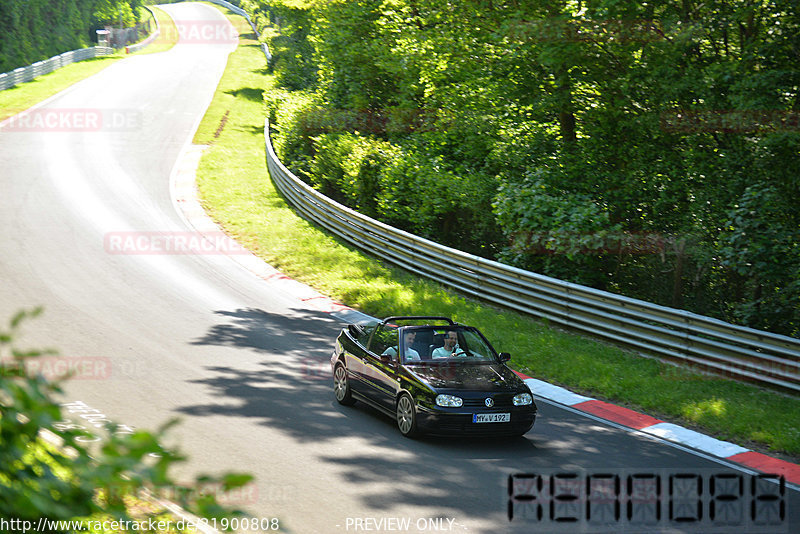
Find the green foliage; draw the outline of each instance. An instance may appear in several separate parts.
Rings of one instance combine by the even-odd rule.
[[[800,225],[786,203],[782,201],[776,187],[755,185],[747,188],[736,206],[729,211],[729,219],[720,240],[721,246],[720,251],[721,263],[739,283],[736,288],[741,292],[736,299],[731,299],[730,304],[733,314],[744,323],[762,327],[781,322],[796,330],[800,325],[800,311],[797,305],[797,299],[800,293]]]
[[[379,214],[378,204],[382,188],[382,175],[385,167],[398,159],[400,150],[389,143],[374,138],[357,136],[353,134],[325,134],[314,138],[314,147],[316,154],[311,167],[311,176],[315,187],[362,213],[373,217]]]
[[[507,180],[503,182],[496,197],[495,210],[499,223],[511,236],[510,242],[499,256],[501,261],[544,272],[562,279],[603,288],[605,284],[602,278],[605,273],[602,262],[605,256],[620,251],[626,237],[623,233],[621,223],[611,223],[609,209],[596,203],[590,195],[557,188],[559,180],[547,179],[547,170],[535,169],[521,180]]]
[[[308,3],[301,0],[243,0],[241,7],[247,11],[255,21],[263,40],[269,47],[272,57],[269,67],[278,82],[287,89],[302,90],[310,87],[316,83],[318,68],[313,58],[314,48],[309,39],[313,24],[310,11],[306,8]]]
[[[53,400],[55,394],[61,393],[60,384],[30,373],[26,363],[53,351],[21,350],[14,344],[23,323],[41,313],[41,309],[19,312],[12,318],[8,329],[0,332],[0,517],[27,520],[49,519],[53,520],[88,519],[107,516],[122,520],[143,520],[143,515],[130,516],[130,498],[139,496],[144,489],[157,494],[163,490],[173,497],[178,496],[180,504],[202,517],[228,517],[239,512],[222,508],[212,495],[192,500],[192,486],[181,493],[174,491],[179,487],[168,473],[169,468],[184,458],[179,453],[162,445],[161,440],[170,423],[155,433],[140,430],[132,434],[115,434],[115,424],[108,428],[111,435],[98,451],[90,452],[82,438],[88,437],[86,432],[69,428],[58,430],[53,425],[62,419],[60,406]],[[206,477],[197,480],[195,488],[202,483],[218,483],[229,489],[246,484],[252,478],[248,475],[229,474],[219,479]],[[42,430],[50,430],[60,438],[61,444],[56,446],[42,438]],[[157,517],[161,513],[153,511],[144,517]]]
[[[271,127],[276,130],[276,137],[274,145],[275,151],[281,159],[293,162],[293,167],[302,175],[307,176],[310,161],[313,157],[313,136],[324,131],[320,125],[320,119],[324,116],[313,94],[275,90],[265,92],[264,97],[267,114]]]
[[[315,102],[303,120],[276,124],[278,143],[297,147],[287,160],[305,176],[316,167],[313,181],[337,199],[351,196],[339,189],[349,151],[325,138],[316,153],[313,139],[321,135],[353,135],[387,141],[400,150],[400,157],[381,162],[377,216],[400,227],[543,273],[781,333],[797,335],[800,304],[795,253],[800,210],[800,132],[800,5],[791,0],[691,3],[648,3],[614,0],[587,2],[536,0],[521,2],[374,0],[307,2],[283,0],[269,8],[274,31],[282,35],[281,54],[303,60],[284,64],[278,79],[289,89],[300,86]],[[743,245],[753,233],[739,234],[738,251],[757,249],[772,262],[768,275],[744,262],[734,269],[727,222],[749,188],[776,192],[761,199],[771,205],[759,215],[758,226],[774,228],[773,240]],[[535,235],[544,241],[522,251],[520,236]],[[473,196],[468,202],[450,193],[461,190]],[[454,236],[447,228],[456,224],[464,235]]]
[[[495,178],[482,170],[460,165],[438,153],[438,147],[425,143],[419,144],[403,143],[401,152],[382,173],[381,188],[378,198],[380,218],[398,227],[430,239],[464,251],[488,257],[494,256],[493,239],[499,234],[495,219],[492,213],[491,200],[496,187]]]
[[[142,0],[97,0],[93,14],[93,18],[95,23],[101,26],[107,25],[119,27],[121,22],[122,27],[130,27],[135,25],[140,21],[141,13]]]

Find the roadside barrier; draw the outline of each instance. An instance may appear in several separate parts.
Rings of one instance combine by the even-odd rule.
[[[129,45],[125,47],[126,54],[134,53],[139,51],[155,41],[161,33],[160,25],[159,24],[158,19],[153,11],[148,6],[144,6],[150,14],[154,22],[155,22],[156,30],[144,40],[139,43]]]
[[[269,172],[279,191],[301,215],[364,251],[426,278],[434,280],[465,294],[550,321],[668,361],[687,363],[717,374],[800,392],[800,339],[793,338],[741,326],[685,311],[666,307],[563,281],[506,265],[447,247],[371,219],[324,196],[300,180],[277,159],[270,139],[269,122],[265,121],[266,156]]]
[[[115,52],[112,47],[95,47],[86,48],[70,51],[54,56],[47,60],[40,61],[26,67],[21,67],[6,73],[0,74],[0,91],[8,89],[17,85],[31,81],[38,77],[52,72],[60,68],[76,62],[112,54]]]
[[[210,2],[226,8],[234,13],[243,17],[247,20],[256,36],[260,36],[257,28],[255,24],[251,19],[248,13],[242,9],[224,0],[207,0]],[[263,52],[266,58],[268,63],[271,61],[272,56],[266,43],[262,43],[261,46]]]

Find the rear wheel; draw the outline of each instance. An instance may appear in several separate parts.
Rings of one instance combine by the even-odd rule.
[[[338,362],[335,367],[334,372],[334,390],[336,399],[340,404],[348,406],[354,404],[355,400],[353,399],[345,366],[340,362]]]
[[[403,393],[397,401],[396,412],[396,418],[399,430],[406,437],[411,438],[416,437],[419,433],[417,423],[415,405],[412,397],[408,394]]]

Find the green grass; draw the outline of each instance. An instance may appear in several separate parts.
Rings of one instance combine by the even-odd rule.
[[[606,400],[765,452],[788,454],[791,460],[800,457],[800,399],[736,382],[690,372],[646,358],[598,341],[560,331],[539,320],[476,302],[385,264],[343,244],[297,216],[276,191],[266,170],[263,131],[264,108],[260,94],[275,89],[272,78],[265,72],[264,56],[251,35],[240,38],[240,46],[231,56],[213,102],[196,134],[195,143],[210,144],[198,168],[198,187],[206,209],[224,228],[266,261],[282,271],[355,308],[379,317],[394,314],[448,315],[458,321],[479,326],[499,350],[512,352],[512,362],[519,371],[591,396]]]
[[[68,88],[74,84],[97,73],[115,62],[127,56],[124,50],[111,55],[74,63],[31,81],[0,92],[0,122],[33,106]],[[161,52],[174,46],[178,34],[173,21],[163,10],[153,7],[162,29],[163,38],[159,38],[153,43],[137,54]]]

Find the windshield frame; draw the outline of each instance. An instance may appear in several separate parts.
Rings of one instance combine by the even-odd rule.
[[[398,334],[402,352],[401,364],[406,365],[481,365],[502,363],[500,356],[488,340],[476,327],[458,324],[451,325],[418,325],[400,326]],[[454,356],[438,358],[432,358],[432,351],[444,344],[438,342],[437,335],[442,337],[449,331],[457,331],[459,345],[463,345],[466,352],[471,356],[461,357]],[[487,348],[489,354],[483,355],[475,350],[474,339],[471,351],[464,333],[474,335],[483,348]],[[405,357],[408,348],[414,349],[420,356],[420,360],[410,360]],[[416,333],[415,340],[410,347],[405,347],[407,331]],[[428,342],[429,338],[436,341],[437,347],[432,347],[433,343]],[[425,355],[417,349],[423,349]],[[473,352],[479,356],[472,356]],[[432,332],[430,336],[426,334]]]

